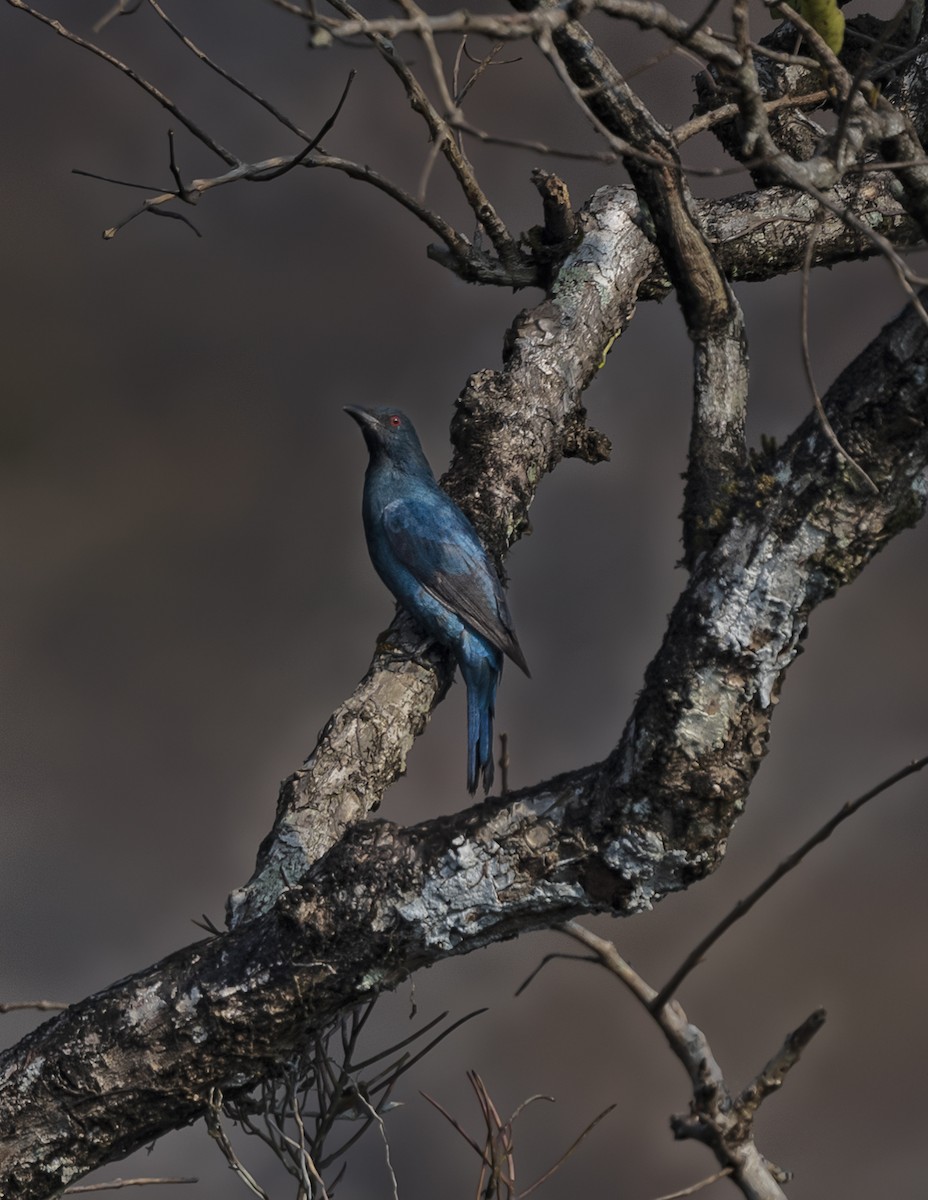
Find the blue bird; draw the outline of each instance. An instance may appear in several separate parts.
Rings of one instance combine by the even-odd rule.
[[[526,660],[516,638],[501,583],[470,520],[438,486],[411,422],[404,413],[392,409],[349,406],[344,409],[360,425],[370,456],[365,478],[362,511],[368,548],[373,565],[384,583],[424,632],[454,651],[467,689],[468,740],[467,787],[474,794],[481,774],[485,793],[493,784],[493,721],[496,693],[505,653],[528,675]]]

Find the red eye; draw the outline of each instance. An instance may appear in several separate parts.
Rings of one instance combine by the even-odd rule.
[[[399,428],[401,424],[401,420],[399,416],[394,414],[389,417],[389,423],[392,428]]]

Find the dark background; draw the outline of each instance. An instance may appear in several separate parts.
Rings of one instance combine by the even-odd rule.
[[[318,729],[364,671],[393,605],[368,564],[358,512],[366,451],[342,405],[385,402],[408,410],[438,471],[447,464],[450,406],[472,370],[498,365],[505,327],[540,295],[468,287],[426,259],[427,232],[379,193],[332,173],[297,171],[273,184],[215,189],[191,215],[204,237],[173,221],[142,217],[107,244],[99,236],[146,195],[71,175],[72,166],[169,188],[165,113],[117,73],[7,5],[0,5],[0,288],[2,555],[2,811],[0,815],[0,1000],[75,1000],[195,939],[201,912],[221,923],[226,893],[249,878],[257,845],[271,824],[278,781],[310,752]],[[913,778],[857,817],[728,935],[681,991],[690,1017],[706,1031],[733,1087],[745,1083],[815,1005],[827,1006],[829,1023],[759,1123],[761,1150],[796,1173],[792,1197],[924,1196],[926,918],[925,781]],[[510,735],[514,786],[602,757],[614,745],[684,577],[675,570],[688,425],[690,348],[674,301],[643,307],[588,395],[591,421],[613,439],[613,461],[595,468],[568,461],[538,491],[533,532],[510,557],[511,605],[534,678],[505,673],[497,724]],[[521,938],[415,978],[416,1020],[491,1005],[407,1077],[387,1126],[402,1197],[472,1195],[478,1163],[418,1091],[422,1087],[479,1132],[465,1070],[479,1070],[502,1112],[538,1091],[557,1097],[520,1117],[516,1147],[520,1182],[526,1186],[608,1102],[619,1106],[540,1195],[653,1197],[713,1172],[715,1163],[697,1146],[672,1144],[666,1117],[687,1107],[688,1083],[652,1025],[613,979],[589,965],[552,963],[520,999],[512,993],[548,950],[574,948],[554,934]],[[813,616],[806,652],[791,671],[773,727],[772,749],[717,875],[634,922],[593,922],[657,986],[700,934],[844,801],[925,751],[926,527],[901,535],[858,581]],[[361,73],[327,148],[377,167],[413,189],[428,151],[425,132],[371,51],[308,53],[302,24],[264,2],[187,0],[169,11],[207,51],[310,129],[332,111],[351,64]],[[297,140],[195,63],[147,11],[112,23],[98,40],[149,75],[224,143],[252,160],[296,151]],[[798,278],[740,288],[752,347],[751,437],[787,434],[810,409],[798,344]],[[819,271],[812,280],[812,352],[822,388],[904,302],[886,265]],[[587,124],[528,46],[520,62],[488,72],[473,93],[473,120],[505,134],[591,146]],[[458,684],[411,755],[408,775],[385,797],[383,816],[405,822],[465,804],[463,690]],[[597,185],[622,181],[620,169],[479,146],[472,154],[486,186],[515,230],[540,219],[530,167],[562,168],[577,204]],[[147,1188],[147,1199],[247,1195],[198,1125],[99,1175],[198,1174],[198,1188]],[[675,60],[634,79],[665,122],[685,120],[693,65]],[[340,1197],[391,1194],[374,1133],[352,1160]],[[409,1034],[412,987],[384,999],[369,1034],[371,1051]],[[601,33],[624,68],[642,62],[659,44],[606,25]],[[178,158],[186,176],[219,174],[222,166],[182,131]],[[54,12],[85,37],[108,4],[80,0]],[[245,1159],[276,1198],[293,1194],[254,1145]],[[429,199],[462,222],[462,208],[439,167]],[[747,187],[737,175],[693,181],[698,195]],[[39,1018],[8,1014],[1,1032],[11,1043]],[[713,161],[709,143],[685,148],[688,164]]]

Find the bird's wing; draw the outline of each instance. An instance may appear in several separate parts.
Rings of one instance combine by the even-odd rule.
[[[461,512],[444,493],[438,492],[427,497],[399,499],[387,504],[383,513],[384,529],[394,554],[426,589],[502,652],[506,654],[528,674],[528,669],[514,632],[502,587],[476,532]]]

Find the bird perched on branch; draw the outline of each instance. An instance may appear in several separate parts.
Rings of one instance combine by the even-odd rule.
[[[468,744],[467,787],[473,795],[481,775],[485,793],[493,783],[493,721],[496,692],[505,654],[529,675],[525,658],[516,638],[501,583],[470,520],[438,486],[408,416],[393,409],[349,406],[344,409],[360,425],[370,456],[365,478],[362,512],[368,548],[374,566],[384,583],[424,632],[454,651],[467,689]]]

